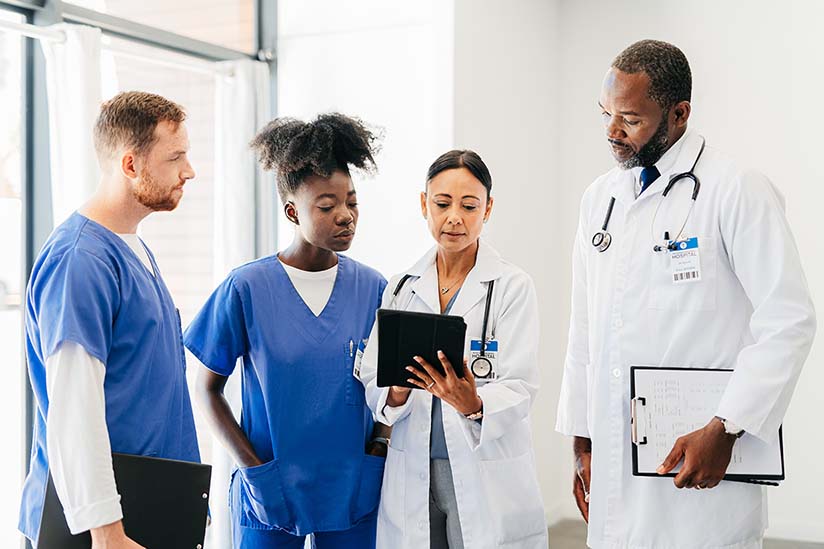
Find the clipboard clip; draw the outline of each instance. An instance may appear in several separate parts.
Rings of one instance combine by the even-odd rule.
[[[638,406],[646,406],[646,401],[645,397],[635,397],[631,399],[631,423],[632,443],[638,446],[647,444],[648,440],[646,434],[645,425],[643,431],[639,437],[638,416]]]

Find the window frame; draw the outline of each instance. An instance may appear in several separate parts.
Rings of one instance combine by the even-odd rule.
[[[101,13],[58,0],[0,0],[0,9],[23,15],[27,23],[39,26],[45,26],[63,22],[81,24],[98,28],[105,34],[204,60],[216,62],[248,58],[265,62],[270,66],[271,112],[276,116],[277,80],[277,22],[278,0],[254,0],[253,36],[256,52],[252,54],[184,36],[162,29]],[[24,48],[23,101],[24,114],[21,140],[22,174],[24,179],[22,185],[23,281],[28,281],[38,251],[52,230],[50,195],[48,120],[45,71],[45,59],[35,39],[25,38]],[[25,440],[23,446],[25,469],[20,472],[22,481],[29,468],[36,405],[28,376],[24,346],[20,364],[26,369],[23,391],[25,404],[24,425]],[[257,235],[274,232],[277,243],[277,227],[262,227],[256,211]],[[259,256],[273,251],[262,249],[262,238],[258,237],[255,246]],[[31,545],[27,540],[23,546],[30,549]],[[21,325],[20,338],[25,336]]]

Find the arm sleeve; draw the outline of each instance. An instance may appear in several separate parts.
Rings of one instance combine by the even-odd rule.
[[[538,350],[539,328],[539,318],[537,300],[533,282],[527,274],[523,273],[511,282],[503,298],[503,309],[495,323],[495,337],[500,343],[497,360],[499,376],[496,380],[478,387],[478,393],[483,402],[483,420],[479,422],[463,419],[461,425],[471,448],[475,450],[499,438],[511,430],[513,426],[529,417],[530,409],[539,388]]]
[[[184,339],[185,346],[209,369],[220,375],[228,377],[234,369],[238,358],[247,353],[248,343],[242,300],[231,276],[214,291],[185,332]]]
[[[588,306],[586,260],[586,247],[588,243],[584,232],[585,222],[582,206],[576,237],[573,245],[572,270],[572,296],[569,335],[556,422],[556,430],[564,435],[590,438],[587,419],[588,397],[587,365],[589,364],[588,329]]]
[[[377,386],[378,334],[378,322],[376,321],[373,325],[361,364],[360,375],[360,381],[365,386],[366,401],[373,413],[375,420],[386,425],[392,425],[408,416],[411,410],[411,404],[417,391],[412,391],[407,400],[403,405],[396,407],[388,406],[386,402],[389,392],[389,387],[382,388]],[[399,281],[400,277],[394,277],[390,283],[384,287],[381,309],[388,307],[392,299],[392,293]]]
[[[120,299],[118,278],[109,264],[91,253],[81,249],[74,249],[55,259],[32,283],[32,299],[36,303],[37,321],[40,332],[40,346],[44,360],[53,355],[64,342],[71,341],[81,345],[88,353],[102,363],[106,364],[112,341],[113,323],[119,309]]]
[[[717,413],[764,441],[770,442],[775,439],[813,341],[816,329],[815,313],[797,248],[785,215],[783,199],[767,178],[761,174],[750,172],[737,177],[722,207],[721,233],[732,268],[752,305],[750,329],[754,342],[741,350],[737,358],[733,374],[722,398]]]
[[[49,401],[48,414],[46,419],[47,449],[50,472],[71,533],[76,534],[121,520],[123,516],[114,477],[110,444],[105,415],[104,382],[105,366],[77,343],[67,342],[46,360],[47,393]]]

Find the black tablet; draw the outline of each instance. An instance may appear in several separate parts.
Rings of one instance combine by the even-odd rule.
[[[406,381],[411,375],[405,368],[410,365],[422,369],[412,358],[419,355],[444,374],[443,366],[437,356],[437,350],[443,351],[459,377],[463,377],[463,359],[466,330],[466,325],[462,317],[436,314],[380,309],[378,313],[378,368],[377,383],[378,387],[399,386],[417,388]]]

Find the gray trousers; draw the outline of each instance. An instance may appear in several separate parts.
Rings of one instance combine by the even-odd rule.
[[[463,549],[462,533],[450,464],[449,460],[443,459],[432,459],[430,463],[430,483],[429,506],[430,532],[430,549]]]

